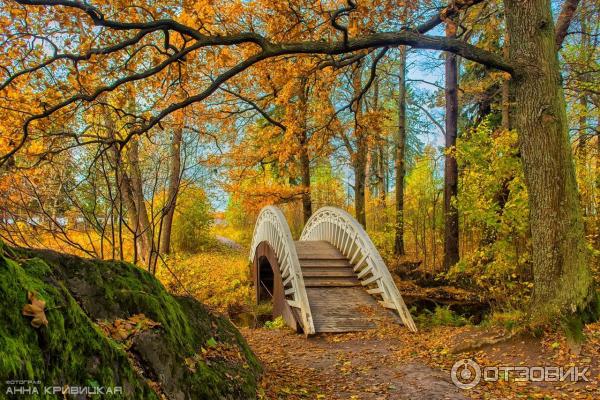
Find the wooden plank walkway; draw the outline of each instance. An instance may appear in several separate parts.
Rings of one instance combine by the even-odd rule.
[[[380,306],[374,298],[366,292],[357,278],[348,259],[332,245],[325,241],[296,241],[295,245],[304,279],[306,290],[316,332],[346,332],[367,330],[375,327],[373,320],[377,318],[395,316],[394,314]]]

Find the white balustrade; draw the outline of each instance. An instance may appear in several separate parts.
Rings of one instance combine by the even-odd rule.
[[[354,266],[354,271],[364,287],[373,286],[366,291],[374,295],[380,295],[383,300],[379,303],[387,308],[393,309],[397,311],[402,321],[411,331],[416,332],[417,328],[385,263],[364,229],[350,214],[343,210],[332,207],[325,207],[318,209],[307,222],[302,232],[300,241],[323,240],[329,242],[348,258]]]
[[[267,206],[262,209],[259,215],[255,225],[250,254],[251,263],[254,259],[256,249],[261,242],[267,242],[274,251],[277,257],[282,278],[287,302],[290,306],[298,309],[301,316],[301,324],[306,335],[314,334],[315,330],[301,269],[294,242],[289,227],[281,210],[274,206]]]

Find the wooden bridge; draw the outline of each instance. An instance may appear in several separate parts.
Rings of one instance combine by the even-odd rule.
[[[403,324],[412,331],[416,331],[416,326],[383,260],[362,226],[349,214],[343,210],[331,207],[323,207],[312,216],[304,227],[299,241],[293,241],[289,227],[282,212],[277,207],[267,206],[260,212],[255,226],[249,259],[253,262],[253,274],[258,302],[273,298],[273,316],[281,315],[289,326],[308,335],[323,332],[344,332],[364,330],[374,327],[373,317],[392,310]]]

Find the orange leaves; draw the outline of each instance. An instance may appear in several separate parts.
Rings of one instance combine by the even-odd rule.
[[[131,338],[138,333],[150,329],[156,328],[161,326],[161,324],[148,318],[143,314],[136,314],[127,319],[115,319],[112,323],[105,321],[98,321],[98,324],[102,331],[108,336],[119,342],[124,342]]]
[[[22,315],[32,317],[31,324],[34,328],[39,328],[43,325],[46,326],[48,325],[48,321],[45,314],[45,306],[46,302],[38,298],[36,292],[28,292],[28,299],[30,303],[25,305],[22,310]]]

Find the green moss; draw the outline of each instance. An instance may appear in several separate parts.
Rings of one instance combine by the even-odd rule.
[[[74,386],[86,386],[88,381],[101,382],[103,386],[130,386],[132,398],[153,398],[154,394],[142,379],[138,378],[129,363],[124,351],[110,340],[104,337],[61,283],[55,280],[50,267],[39,258],[15,261],[0,256],[0,297],[4,303],[0,313],[0,374],[1,380],[27,379],[40,381],[44,385],[61,386],[67,384]],[[36,330],[30,324],[30,320],[21,314],[22,307],[27,304],[27,291],[34,291],[38,293],[38,297],[46,301],[46,314],[49,325]]]
[[[600,317],[600,293],[594,289],[590,295],[590,299],[587,303],[584,309],[580,310],[578,309],[576,313],[570,314],[566,314],[562,319],[562,327],[569,342],[576,345],[582,343],[585,339],[584,332],[583,332],[585,324],[597,321]]]
[[[150,399],[157,397],[146,383],[146,379],[159,381],[165,392],[180,392],[186,398],[201,399],[233,399],[254,398],[260,365],[239,333],[228,320],[214,316],[194,299],[172,297],[153,276],[133,265],[124,262],[89,260],[52,252],[23,249],[10,249],[10,258],[6,247],[4,256],[0,256],[0,297],[4,305],[0,308],[0,381],[19,379],[39,380],[45,385],[79,385],[122,386],[129,394],[124,397]],[[140,312],[162,325],[143,340],[133,341],[129,356],[121,345],[106,337],[94,322],[98,320],[125,319]],[[210,338],[239,347],[243,360],[233,364],[226,360],[211,361],[192,372],[185,367],[184,359],[199,353],[202,346]],[[30,319],[21,315],[22,307],[27,303],[27,291],[35,291],[46,303],[47,328],[35,329],[30,325]],[[134,357],[141,365],[145,376],[140,376],[131,364]]]

